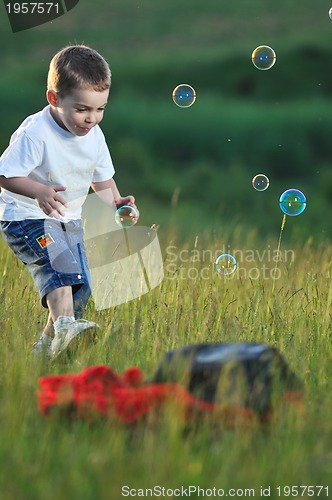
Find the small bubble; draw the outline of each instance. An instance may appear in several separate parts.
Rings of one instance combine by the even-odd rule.
[[[179,84],[173,91],[172,96],[174,103],[178,106],[182,108],[187,108],[191,106],[195,102],[196,98],[196,93],[194,89],[190,85],[186,84]]]
[[[236,269],[237,267],[237,263],[235,258],[230,254],[220,254],[222,255],[218,256],[215,263],[217,272],[222,275],[229,275],[233,273]]]
[[[252,180],[252,185],[256,191],[265,191],[269,186],[269,181],[268,177],[264,174],[257,174]]]
[[[252,61],[255,67],[260,70],[267,70],[273,67],[276,61],[276,56],[275,52],[271,47],[264,45],[256,47],[252,54]]]

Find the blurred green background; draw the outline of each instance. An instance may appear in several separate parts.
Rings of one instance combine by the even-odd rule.
[[[75,8],[57,20],[32,29],[13,34],[3,4],[0,19],[2,64],[0,78],[1,113],[0,130],[0,151],[6,148],[11,134],[26,116],[45,106],[45,85],[49,61],[56,51],[71,43],[84,43],[100,51],[110,64],[113,80],[109,103],[102,125],[114,161],[118,186],[123,194],[134,194],[141,212],[141,224],[160,224],[163,229],[174,224],[183,236],[210,228],[227,229],[240,226],[257,232],[257,238],[278,237],[282,216],[278,201],[281,193],[291,187],[301,189],[307,196],[307,208],[301,217],[288,218],[284,237],[295,237],[301,242],[311,237],[320,242],[330,239],[332,234],[332,142],[332,23],[328,14],[330,2],[313,0],[267,2],[263,0],[238,1],[214,0],[81,0]],[[251,54],[255,47],[264,44],[274,47],[278,61],[270,71],[259,71],[251,63]],[[181,109],[172,102],[172,90],[180,83],[189,83],[197,92],[196,104],[187,109]],[[261,194],[252,188],[251,181],[256,173],[265,173],[270,179],[270,188]]]

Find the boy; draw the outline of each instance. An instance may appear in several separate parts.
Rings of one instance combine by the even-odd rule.
[[[91,293],[89,282],[90,277],[84,248],[81,209],[90,187],[108,204],[118,207],[124,205],[135,206],[134,196],[121,197],[113,179],[114,169],[104,136],[98,125],[102,118],[107,103],[111,82],[111,74],[107,62],[98,52],[84,45],[75,45],[64,48],[53,57],[49,68],[46,94],[48,105],[41,111],[26,118],[11,138],[9,146],[0,158],[0,218],[3,237],[15,254],[27,267],[39,292],[42,305],[50,311],[42,337],[34,345],[34,353],[45,352],[54,358],[67,348],[71,348],[84,337],[97,333],[99,325],[80,318]]]

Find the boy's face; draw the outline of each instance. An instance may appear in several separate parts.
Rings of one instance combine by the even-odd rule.
[[[51,114],[59,126],[77,136],[84,136],[88,134],[90,130],[102,120],[109,93],[109,89],[100,92],[88,89],[74,89],[71,93],[64,97],[60,97],[50,89],[47,93],[47,99],[51,106]]]

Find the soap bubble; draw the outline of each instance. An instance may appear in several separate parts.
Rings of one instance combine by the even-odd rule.
[[[218,256],[215,263],[217,272],[222,275],[229,275],[233,273],[236,270],[237,266],[236,260],[232,255],[228,254],[220,254],[222,255]]]
[[[185,108],[189,107],[195,102],[196,98],[196,93],[195,91],[190,85],[186,84],[179,84],[173,91],[172,96],[174,103],[178,106],[182,108]]]
[[[281,194],[279,201],[280,207],[283,212],[287,215],[292,216],[296,216],[301,214],[305,210],[306,206],[306,198],[304,194],[300,190],[296,189],[289,189]]]
[[[267,176],[263,174],[257,174],[252,180],[252,184],[255,190],[260,191],[265,191],[269,186],[269,180]]]
[[[267,70],[271,68],[275,64],[276,60],[276,55],[273,49],[268,46],[263,45],[257,47],[252,54],[252,61],[255,67],[260,70]]]
[[[128,205],[124,205],[117,209],[115,216],[115,220],[118,225],[123,228],[131,227],[137,223],[139,216],[138,212],[137,211],[134,207]]]

